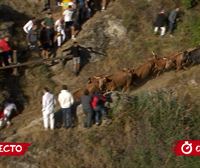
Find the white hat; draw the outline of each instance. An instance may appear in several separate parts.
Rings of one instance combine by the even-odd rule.
[[[68,6],[73,6],[75,4],[72,2],[70,2],[69,1]]]

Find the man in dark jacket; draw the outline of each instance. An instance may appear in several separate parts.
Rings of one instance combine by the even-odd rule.
[[[161,10],[161,11],[157,16],[155,23],[154,33],[157,34],[158,30],[161,29],[160,36],[164,36],[166,31],[167,18],[164,10]]]
[[[169,23],[169,32],[171,36],[175,27],[178,15],[180,9],[179,8],[175,8],[177,9],[172,10],[169,15],[168,19]]]

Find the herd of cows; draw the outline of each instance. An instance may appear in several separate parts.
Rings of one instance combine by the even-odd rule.
[[[134,69],[126,68],[120,70],[113,74],[109,75],[103,75],[90,77],[85,87],[74,92],[73,94],[76,101],[79,101],[81,96],[82,96],[85,89],[87,89],[91,94],[97,92],[97,91],[101,91],[101,93],[105,93],[122,89],[122,91],[126,91],[130,90],[131,87],[136,87],[140,85],[149,79],[153,77],[157,77],[158,76],[165,71],[174,70],[178,71],[185,68],[186,67],[197,64],[200,64],[200,46],[195,48],[189,49],[183,52],[178,53],[167,57],[160,58],[156,55],[153,52],[154,56],[155,57],[149,60],[145,63]]]

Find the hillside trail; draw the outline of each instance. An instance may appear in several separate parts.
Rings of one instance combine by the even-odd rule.
[[[193,88],[198,87],[198,84],[193,82],[195,78],[195,72],[200,71],[200,67],[199,66],[195,66],[195,67],[188,68],[188,70],[182,70],[178,72],[172,71],[164,73],[157,77],[148,81],[143,85],[137,88],[132,90],[129,94],[133,96],[141,92],[145,92],[158,90],[166,88],[171,88],[175,87],[176,84],[177,86],[177,80],[179,80],[179,85],[182,79],[187,76],[186,80],[188,85],[191,85]],[[42,123],[42,120],[41,115],[39,115],[33,119],[33,118],[22,127],[18,125],[19,121],[17,121],[20,117],[20,121],[26,118],[28,115],[30,119],[31,114],[26,112],[21,116],[19,116],[15,118],[14,119],[15,124],[10,128],[1,131],[4,133],[4,136],[6,132],[8,134],[4,138],[5,141],[14,141],[14,140],[19,138],[20,137],[26,137],[30,135],[35,136],[39,136],[40,133],[45,134],[54,134],[51,132],[58,132],[67,131],[63,128],[57,129],[53,131],[44,131]],[[100,126],[95,126],[89,129],[83,128],[83,121],[79,121],[78,120],[78,125],[72,130],[77,133],[82,133],[95,130],[97,129],[100,131],[107,125],[104,123]],[[78,110],[78,118],[79,120],[83,120],[84,116],[84,115],[81,111],[80,106]],[[38,111],[38,107],[36,107],[31,109],[31,113],[33,113],[32,109]],[[200,96],[199,94],[197,98]]]

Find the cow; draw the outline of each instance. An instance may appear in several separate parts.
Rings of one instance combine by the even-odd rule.
[[[154,72],[155,61],[151,60],[148,61],[148,62],[142,65],[137,68],[132,70],[132,75],[135,79],[136,78],[137,81],[141,82],[145,80],[153,74]]]
[[[193,65],[198,64],[200,64],[200,47],[199,46],[195,48],[189,49],[185,51],[187,60],[186,63],[187,64]]]
[[[132,83],[132,75],[131,70],[127,69],[123,69],[118,71],[112,75],[107,76],[105,77],[106,81],[106,91],[112,91],[116,90],[120,88],[122,88],[122,90],[123,92],[128,91]]]
[[[166,57],[171,60],[175,65],[176,71],[183,69],[184,69],[184,64],[186,63],[187,59],[187,53],[188,53],[186,50],[185,52],[181,52],[177,54]]]
[[[158,58],[154,60],[155,65],[154,66],[153,70],[155,75],[156,75],[156,77],[158,76],[163,72],[167,70],[169,70],[175,67],[175,65],[172,60],[169,59],[165,57],[163,58]]]
[[[80,88],[78,89],[72,93],[74,100],[76,103],[80,103],[81,99],[81,96],[83,96],[84,90],[83,88]]]

